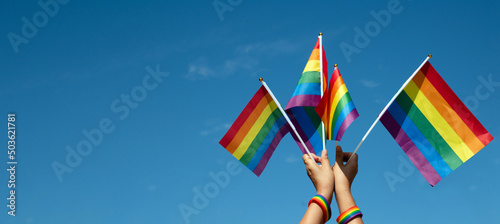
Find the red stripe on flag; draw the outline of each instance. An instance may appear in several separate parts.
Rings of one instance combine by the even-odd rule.
[[[261,101],[268,93],[264,87],[262,86],[256,93],[245,107],[244,109],[230,128],[226,134],[219,142],[222,146],[232,153],[234,152],[235,148],[231,152],[228,148],[229,145],[242,128],[243,124],[249,119],[251,119],[250,116],[255,110]],[[243,135],[244,136],[253,125],[258,116],[254,116],[252,123],[252,125],[248,125],[245,129],[247,129]],[[259,112],[259,116],[260,114],[262,112]]]
[[[432,66],[430,62],[426,62],[426,63],[421,69],[422,73],[424,73],[426,77],[432,84],[442,97],[446,100],[453,110],[455,110],[458,115],[484,145],[487,145],[493,138],[491,135],[464,104],[452,90]]]

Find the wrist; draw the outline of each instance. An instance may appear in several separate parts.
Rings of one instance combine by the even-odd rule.
[[[339,211],[340,212],[342,212],[351,207],[356,205],[356,204],[349,188],[345,188],[347,189],[337,190],[336,188],[335,195]]]
[[[332,203],[333,193],[334,192],[322,191],[317,191],[317,193],[315,193],[321,195],[327,199],[330,204]]]
[[[323,214],[322,219],[323,219],[323,223],[326,223],[331,217],[332,213],[330,205],[330,201],[322,195],[318,194],[317,194],[310,200],[308,204],[309,208],[314,210],[318,211],[319,210],[313,208],[316,207],[314,206],[311,208],[311,204],[316,204],[318,208],[320,208],[321,209]]]
[[[339,186],[337,188],[336,186],[334,193],[335,191],[336,196],[338,194],[351,194],[351,188],[348,186]]]
[[[355,219],[361,219],[361,218],[363,215],[360,210],[357,206],[353,206],[343,212],[342,211],[336,220],[338,224],[346,224]],[[358,223],[359,223],[359,221],[355,222]]]
[[[351,188],[349,184],[336,184],[335,187],[334,191],[336,198],[339,195],[350,195],[351,193]]]

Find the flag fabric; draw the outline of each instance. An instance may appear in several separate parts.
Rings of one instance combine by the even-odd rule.
[[[320,41],[319,38],[303,71],[302,75],[294,92],[292,96],[287,105],[286,109],[294,107],[300,107],[309,106],[316,107],[321,98],[321,79],[320,54],[319,45]],[[327,62],[324,49],[322,49],[323,69],[323,92],[326,92],[327,88],[327,73],[328,75],[327,66]]]
[[[429,62],[426,62],[410,82],[405,86],[404,90],[400,93],[382,116],[380,120],[385,127],[428,182],[433,186],[455,169],[465,162],[490,142],[493,138],[490,134],[456,95],[432,66]]]
[[[321,119],[314,110],[321,98],[322,92],[326,92],[327,74],[327,62],[324,49],[321,49],[322,58],[323,74],[321,74],[320,49],[319,50],[320,40],[319,38],[304,69],[298,84],[289,101],[286,108],[286,112],[297,131],[311,153],[315,153],[316,150],[321,151],[323,147]],[[298,139],[294,134],[293,137],[301,150],[305,155],[306,151]],[[323,91],[321,88],[321,78],[323,78]]]
[[[330,83],[327,91],[321,99],[315,110],[321,118],[325,126],[327,140],[335,140],[340,141],[345,131],[350,125],[359,115],[339,71],[338,67],[335,67],[334,71],[330,80]]]
[[[285,118],[277,106],[276,102],[272,98],[263,85],[256,93],[244,109],[219,143],[228,151],[256,175],[260,176],[277,146],[283,137],[291,130]]]

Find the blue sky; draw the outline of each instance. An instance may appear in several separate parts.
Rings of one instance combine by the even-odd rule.
[[[428,54],[434,54],[430,62],[494,137],[498,137],[500,121],[498,117],[500,84],[498,12],[500,3],[493,1],[320,1],[297,1],[287,3],[264,1],[62,1],[40,1],[52,3],[47,12],[35,1],[10,1],[0,8],[3,19],[0,25],[1,78],[1,111],[7,124],[7,113],[16,113],[17,166],[16,171],[16,218],[8,215],[7,200],[1,199],[0,223],[188,223],[178,208],[190,207],[194,213],[186,218],[191,223],[298,223],[315,191],[306,174],[299,149],[289,134],[282,141],[259,179],[217,143],[259,87],[258,76],[264,78],[282,104],[287,104],[320,32],[324,33],[324,45],[331,72],[337,63],[360,114],[347,131],[341,143],[345,151],[352,151],[383,107]],[[360,149],[359,173],[353,185],[353,193],[367,223],[468,223],[491,222],[500,219],[497,192],[499,184],[500,155],[496,139],[434,187],[430,187],[406,156],[382,125],[378,124]],[[8,197],[8,172],[4,169],[0,173],[0,196]],[[209,175],[227,173],[230,178],[221,185]],[[57,175],[52,164],[62,164],[72,171]],[[371,14],[390,13],[390,20],[379,21]],[[357,28],[368,35],[364,42],[356,42]],[[205,202],[197,196],[197,190],[209,189]],[[344,53],[341,46],[357,48],[355,54]],[[85,155],[65,161],[78,149]],[[7,167],[7,148],[0,160]],[[388,176],[397,178],[400,182],[386,181]],[[213,2],[225,10],[217,11]],[[92,143],[84,133],[91,133]],[[333,150],[333,142],[326,146]]]

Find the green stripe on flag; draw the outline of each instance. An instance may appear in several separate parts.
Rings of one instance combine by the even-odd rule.
[[[320,73],[321,72],[313,71],[308,71],[303,73],[298,83],[298,84],[307,83],[320,83],[321,81],[319,77]]]
[[[331,124],[332,130],[332,134],[333,132],[333,128],[335,127],[336,123],[341,111],[342,111],[346,104],[347,105],[352,100],[349,93],[347,92],[346,92],[339,101],[335,109],[334,115],[332,121],[332,126]]]
[[[437,131],[435,128],[428,120],[410,98],[405,91],[402,91],[395,100],[401,107],[417,127],[427,140],[449,166],[453,170],[460,166],[463,162],[456,154],[448,144]]]
[[[262,128],[253,140],[252,142],[244,154],[240,159],[240,162],[244,164],[246,166],[250,162],[257,150],[261,145],[266,138],[269,132],[278,119],[281,115],[281,111],[277,108],[276,108],[269,117],[266,121]]]

